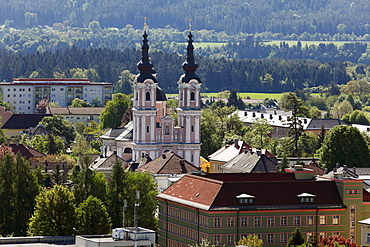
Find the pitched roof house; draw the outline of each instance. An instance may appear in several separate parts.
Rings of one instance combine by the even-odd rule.
[[[153,176],[153,177],[157,182],[159,191],[162,191],[168,187],[171,183],[175,182],[185,175],[190,173],[194,171],[199,171],[199,168],[198,168],[188,161],[184,159],[172,151],[164,153],[159,157],[153,160],[151,160],[149,156],[144,156],[141,160],[140,158],[140,163],[137,163],[138,165],[136,170],[138,171],[145,172]],[[144,163],[144,159],[146,160]]]
[[[278,164],[276,158],[269,157],[264,154],[262,150],[252,150],[246,151],[241,153],[237,156],[232,159],[228,162],[221,166],[220,165],[220,170],[224,173],[276,173],[278,169]]]

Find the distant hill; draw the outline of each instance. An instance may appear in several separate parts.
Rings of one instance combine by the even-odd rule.
[[[188,18],[192,18],[194,28],[221,31],[231,34],[242,32],[252,33],[261,32],[268,32],[287,34],[295,33],[299,35],[304,32],[315,33],[328,33],[333,34],[338,32],[353,33],[357,35],[362,35],[370,32],[370,0],[211,0],[167,0],[148,0],[144,1],[134,0],[13,0],[0,0],[0,23],[11,20],[6,23],[18,28],[31,27],[37,25],[47,25],[51,26],[55,23],[61,23],[65,22],[72,26],[82,27],[86,26],[92,21],[98,21],[101,27],[116,27],[121,28],[129,24],[140,29],[143,25],[143,16],[148,17],[148,25],[155,28],[169,25],[180,30],[188,29]]]

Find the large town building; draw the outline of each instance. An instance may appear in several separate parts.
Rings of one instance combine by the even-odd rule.
[[[158,85],[158,81],[148,54],[149,49],[146,31],[143,36],[142,55],[141,60],[137,65],[139,72],[134,81],[133,118],[133,155],[132,159],[136,160],[144,154],[147,154],[154,159],[160,156],[165,152],[172,151],[195,165],[199,168],[200,162],[200,127],[201,105],[200,90],[202,82],[195,72],[198,66],[194,60],[192,40],[192,33],[188,34],[187,57],[182,66],[185,73],[178,79],[179,99],[179,104],[177,110],[178,117],[177,122],[167,114],[166,107],[166,97],[163,91]]]
[[[0,82],[0,86],[2,93],[2,100],[9,103],[14,106],[17,113],[35,113],[35,106],[40,103],[41,100],[47,100],[50,102],[56,102],[61,107],[66,107],[71,104],[73,99],[78,98],[86,101],[92,104],[94,100],[98,100],[102,104],[112,99],[113,85],[112,83],[91,82],[87,79],[37,79],[29,78],[23,79],[17,78],[10,82]]]
[[[217,246],[231,246],[242,237],[251,234],[257,234],[266,245],[280,247],[285,246],[292,232],[298,227],[308,242],[316,236],[330,236],[339,234],[347,238],[353,239],[359,245],[361,241],[361,234],[359,221],[369,218],[370,210],[370,193],[363,189],[363,180],[353,179],[339,175],[333,178],[313,179],[312,172],[305,173],[303,168],[292,173],[248,173],[193,175],[186,175],[174,184],[158,195],[159,202],[158,245],[165,247],[184,247],[190,244],[200,243],[204,238]]]

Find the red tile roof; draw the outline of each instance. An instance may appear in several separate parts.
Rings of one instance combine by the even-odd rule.
[[[201,208],[207,210],[222,210],[230,208],[251,208],[260,209],[265,208],[269,209],[278,208],[302,208],[331,207],[340,208],[344,206],[334,181],[295,180],[294,174],[269,174],[209,174],[206,176],[186,175],[159,195],[159,198],[171,200]],[[315,195],[315,202],[302,203],[297,196],[303,193],[307,193]],[[254,196],[254,203],[239,203],[236,197],[242,194]]]
[[[181,174],[190,173],[195,170],[199,170],[198,168],[189,162],[173,152],[168,152],[163,154],[159,157],[145,164],[138,167],[139,172],[140,171],[149,173],[150,175],[161,174]]]

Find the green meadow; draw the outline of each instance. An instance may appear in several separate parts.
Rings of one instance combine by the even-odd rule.
[[[204,48],[211,47],[209,48],[216,47],[220,47],[227,44],[227,42],[201,42],[197,43],[199,42],[194,42],[193,45],[195,48]],[[178,44],[182,45],[186,45],[188,43],[184,42],[178,42]]]

